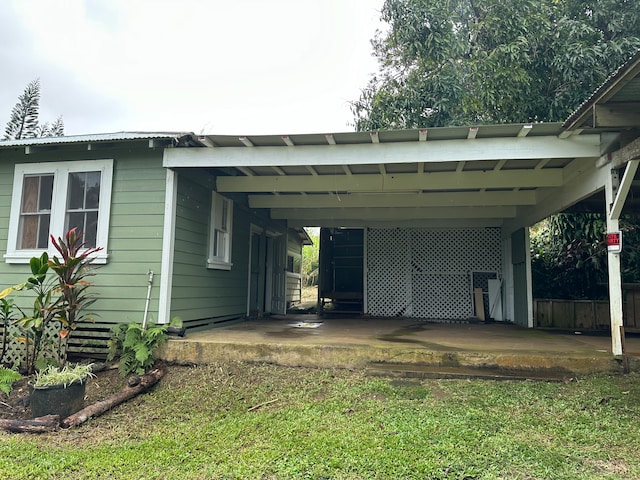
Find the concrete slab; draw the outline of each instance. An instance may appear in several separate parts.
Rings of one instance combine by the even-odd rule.
[[[612,357],[610,337],[568,333],[552,333],[505,324],[434,323],[401,318],[393,319],[374,319],[343,316],[319,316],[303,314],[270,317],[187,334],[185,338],[171,339],[161,353],[161,357],[169,361],[188,363],[211,363],[226,359],[272,363],[289,366],[304,366],[385,369],[389,371],[438,372],[473,372],[480,371],[492,375],[497,372],[529,377],[534,376],[555,377],[596,372],[621,372],[621,363]],[[640,338],[627,338],[627,352],[640,355]]]

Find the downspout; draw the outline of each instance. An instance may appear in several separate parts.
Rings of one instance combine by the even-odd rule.
[[[148,275],[148,285],[145,306],[143,319],[142,326],[143,331],[146,329],[149,307],[154,274],[152,270],[149,270]]]

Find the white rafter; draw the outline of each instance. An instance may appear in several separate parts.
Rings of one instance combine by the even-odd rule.
[[[297,192],[301,191],[312,192],[344,191],[351,192],[389,192],[431,190],[496,188],[517,188],[556,187],[563,184],[563,169],[545,169],[543,170],[531,170],[525,172],[518,170],[446,172],[434,172],[422,174],[413,173],[386,175],[374,174],[344,175],[322,175],[314,176],[304,175],[237,177],[219,177],[217,183],[219,192]]]
[[[295,145],[288,135],[282,135],[281,137],[284,143],[288,146],[295,146]]]
[[[245,136],[241,136],[240,138],[239,136],[239,141],[245,145],[247,147],[254,147],[254,144]]]
[[[294,195],[281,196],[277,198],[267,195],[249,195],[249,204],[250,208],[287,208],[293,205],[300,209],[327,208],[347,208],[410,207],[484,206],[525,205],[534,205],[536,201],[536,192],[531,190],[517,192],[511,191],[458,192],[454,195],[448,192],[426,192],[419,195],[400,193],[365,194],[343,194],[338,197],[333,192],[325,195],[314,195],[310,196]]]

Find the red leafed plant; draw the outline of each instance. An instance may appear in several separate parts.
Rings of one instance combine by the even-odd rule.
[[[81,237],[77,234],[76,227],[66,233],[64,238],[60,237],[56,240],[52,235],[51,240],[54,247],[60,254],[60,259],[57,255],[48,260],[48,265],[57,275],[59,292],[61,301],[56,313],[56,318],[63,325],[60,334],[62,338],[66,337],[70,331],[75,329],[78,323],[85,320],[92,320],[87,308],[96,301],[96,297],[86,290],[93,284],[87,281],[87,277],[94,275],[91,265],[92,260],[91,256],[101,250],[101,247],[93,247],[87,248]]]

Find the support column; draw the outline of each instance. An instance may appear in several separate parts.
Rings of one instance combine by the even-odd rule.
[[[608,252],[607,256],[608,262],[608,276],[610,311],[611,339],[612,339],[612,353],[617,356],[622,355],[622,339],[621,328],[623,324],[622,292],[621,269],[620,254]],[[619,175],[617,170],[612,169],[605,185],[606,205],[606,220],[607,232],[613,232],[619,230],[619,221],[617,216],[612,216],[612,210],[620,182]]]

